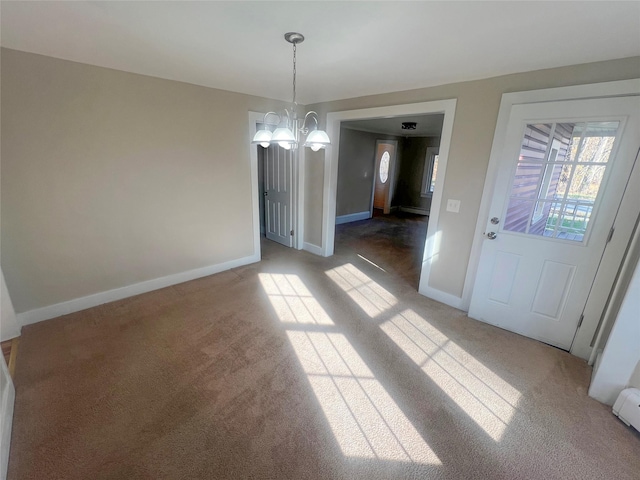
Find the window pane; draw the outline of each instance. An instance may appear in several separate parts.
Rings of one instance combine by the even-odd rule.
[[[620,122],[592,122],[588,123],[577,124],[574,129],[570,147],[571,161],[576,160],[579,162],[591,163],[595,162],[602,163],[608,162],[611,153],[619,123]]]
[[[582,149],[578,161],[581,162],[607,162],[611,153],[614,137],[599,137],[592,136],[584,138]]]
[[[519,162],[515,174],[512,184],[511,196],[525,198],[536,198],[538,187],[543,170],[543,163],[529,163]]]
[[[520,152],[519,161],[524,162],[539,161],[543,161],[549,140],[552,124],[530,124],[526,126]]]
[[[560,123],[555,125],[554,138],[557,142],[558,150],[557,162],[564,162],[569,161],[569,155],[571,147],[571,142],[573,138],[576,123]],[[577,142],[580,138],[580,134],[578,136]]]
[[[588,223],[593,207],[593,203],[589,202],[582,202],[578,201],[565,204],[562,209],[560,223],[556,228],[555,237],[565,239],[582,241],[587,228]]]
[[[566,189],[566,185],[569,177],[570,170],[570,166],[559,163],[560,164],[548,164],[545,169],[545,181],[542,186],[537,198],[552,200],[562,198]]]
[[[560,204],[559,202],[551,201],[540,201],[536,203],[535,211],[531,221],[528,233],[534,235],[543,235],[550,236],[548,230],[551,229],[551,233],[553,233],[554,218],[557,216],[558,208]]]
[[[380,163],[379,170],[379,176],[381,183],[385,184],[388,179],[389,173],[389,169],[390,155],[388,151],[385,151],[382,156]]]
[[[545,210],[544,223],[544,227],[542,233],[544,236],[551,237],[555,236],[555,228],[561,213],[562,206],[562,202],[545,202],[546,205]]]
[[[438,165],[439,155],[435,154],[434,157],[432,169],[431,181],[429,189],[430,192],[433,192],[435,187],[437,172]]]
[[[508,231],[526,233],[529,219],[534,205],[533,201],[517,199],[518,198],[511,198],[509,202],[504,228],[504,229]]]
[[[619,122],[584,122],[580,123],[538,124],[527,125],[522,142],[516,170],[512,182],[507,212],[504,224],[504,230],[569,240],[582,241],[601,185],[612,150]]]
[[[572,171],[574,166],[570,164],[559,165],[560,169],[557,184],[554,190],[547,197],[547,199],[563,199],[565,196],[569,180],[570,180]]]
[[[606,165],[576,165],[575,169],[567,197],[570,200],[588,200],[593,203],[596,198],[605,173]]]

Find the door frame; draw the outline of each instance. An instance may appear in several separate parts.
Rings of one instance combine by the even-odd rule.
[[[291,227],[294,231],[293,240],[293,248],[299,250],[303,249],[304,229],[304,175],[305,155],[304,148],[298,148],[292,155],[292,182]],[[264,123],[265,113],[250,111],[248,113],[249,127],[248,131],[249,137],[247,141],[249,145],[250,155],[249,154],[252,197],[253,223],[253,233],[254,255],[261,259],[260,236],[260,222],[259,191],[261,187],[258,180],[258,159],[257,148],[263,148],[258,145],[251,145],[251,141],[257,131],[257,124]],[[267,118],[267,125],[277,125],[271,122]]]
[[[370,218],[373,217],[375,193],[375,187],[376,187],[378,171],[376,170],[377,166],[377,157],[378,145],[383,144],[393,144],[394,152],[393,158],[390,163],[389,176],[388,181],[390,182],[387,196],[385,199],[385,204],[383,210],[384,214],[389,214],[391,207],[391,201],[395,188],[395,177],[397,156],[398,140],[389,140],[377,139],[376,142],[374,157],[374,170],[370,208]]]
[[[286,150],[278,145],[270,144],[262,155],[264,162],[263,168],[264,174],[261,187],[263,198],[262,203],[264,210],[260,212],[265,218],[265,237],[269,240],[276,242],[290,248],[294,248],[294,221],[295,215],[293,173],[295,153],[293,149]],[[282,217],[284,205],[284,218]],[[284,178],[282,175],[284,168]],[[286,185],[282,185],[283,180]]]
[[[507,130],[511,109],[515,105],[557,101],[612,97],[617,96],[635,96],[640,95],[640,79],[628,80],[527,91],[508,93],[503,94],[498,115],[483,192],[476,224],[475,232],[462,295],[462,310],[468,310],[479,264],[485,228],[493,195],[500,162],[500,157],[505,143]],[[591,343],[599,323],[599,318],[585,316],[583,323],[578,329],[570,351],[574,355],[584,358],[588,358],[591,352]],[[624,246],[629,239],[614,236],[614,241]],[[630,200],[626,194],[621,201],[629,204]],[[608,296],[610,288],[614,285],[610,285],[605,295]]]
[[[440,141],[439,173],[436,182],[436,188],[432,198],[431,213],[429,218],[418,292],[428,297],[451,304],[453,296],[429,286],[430,267],[438,246],[438,226],[440,209],[446,175],[447,162],[452,135],[457,99],[450,99],[361,109],[327,113],[327,132],[332,140],[332,144],[325,151],[322,217],[322,245],[318,253],[324,256],[330,256],[334,254],[336,201],[341,121],[358,120],[421,114],[444,114],[443,124]]]

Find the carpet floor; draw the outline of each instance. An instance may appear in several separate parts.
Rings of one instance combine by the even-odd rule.
[[[586,396],[591,370],[585,362],[558,349],[467,318],[464,313],[417,294],[416,255],[397,235],[383,233],[387,229],[427,228],[423,221],[412,219],[414,227],[376,219],[369,222],[388,222],[338,227],[336,255],[325,259],[263,241],[261,262],[25,327],[22,334],[15,375],[16,401],[9,471],[9,480],[113,479],[640,479],[640,436],[613,416],[610,408]],[[361,245],[357,229],[364,226],[375,241]],[[398,254],[404,248],[414,261]]]

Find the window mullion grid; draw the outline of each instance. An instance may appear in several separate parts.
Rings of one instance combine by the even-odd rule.
[[[577,207],[582,205],[589,206],[591,209],[590,214],[594,211],[593,210],[596,201],[599,194],[600,185],[598,189],[598,193],[593,201],[579,199],[575,201],[576,207],[574,210],[577,210]],[[582,166],[591,167],[600,166],[604,167],[605,171],[603,174],[603,181],[606,174],[606,170],[608,166],[608,162],[577,162],[575,166]],[[576,212],[573,216],[575,225]],[[582,233],[586,235],[586,230]],[[587,221],[587,217],[585,217],[585,221]],[[590,215],[589,216],[590,221]]]
[[[568,195],[570,190],[575,171],[578,164],[578,159],[580,158],[582,151],[584,147],[586,130],[587,128],[587,122],[583,123],[583,127],[580,139],[576,153],[575,157],[571,163],[572,164],[571,171],[567,184],[565,192],[561,201],[560,210],[553,233],[552,238],[556,238],[559,226],[562,222],[563,217]]]
[[[532,203],[531,201],[532,204],[529,209],[528,220],[525,233],[528,234],[530,233],[530,229],[532,222],[533,215],[535,211],[536,202],[537,203],[535,199]]]
[[[537,203],[540,199],[541,190],[541,186],[545,176],[554,137],[557,124],[554,122],[550,130],[547,146],[545,151],[545,155],[541,165],[541,174],[537,182],[536,191],[535,189],[537,198],[530,209],[529,214],[526,231],[525,233],[529,234],[530,228],[532,226],[533,216],[535,212]]]

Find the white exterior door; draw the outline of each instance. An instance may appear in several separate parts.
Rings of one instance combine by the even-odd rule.
[[[264,162],[264,189],[266,238],[275,241],[292,248],[293,240],[291,225],[292,221],[292,150],[286,150],[277,145],[271,145],[265,149]]]
[[[511,112],[494,192],[469,312],[470,317],[531,337],[564,349],[570,348],[593,283],[640,144],[640,101],[638,97],[616,98],[554,102],[513,106]]]

